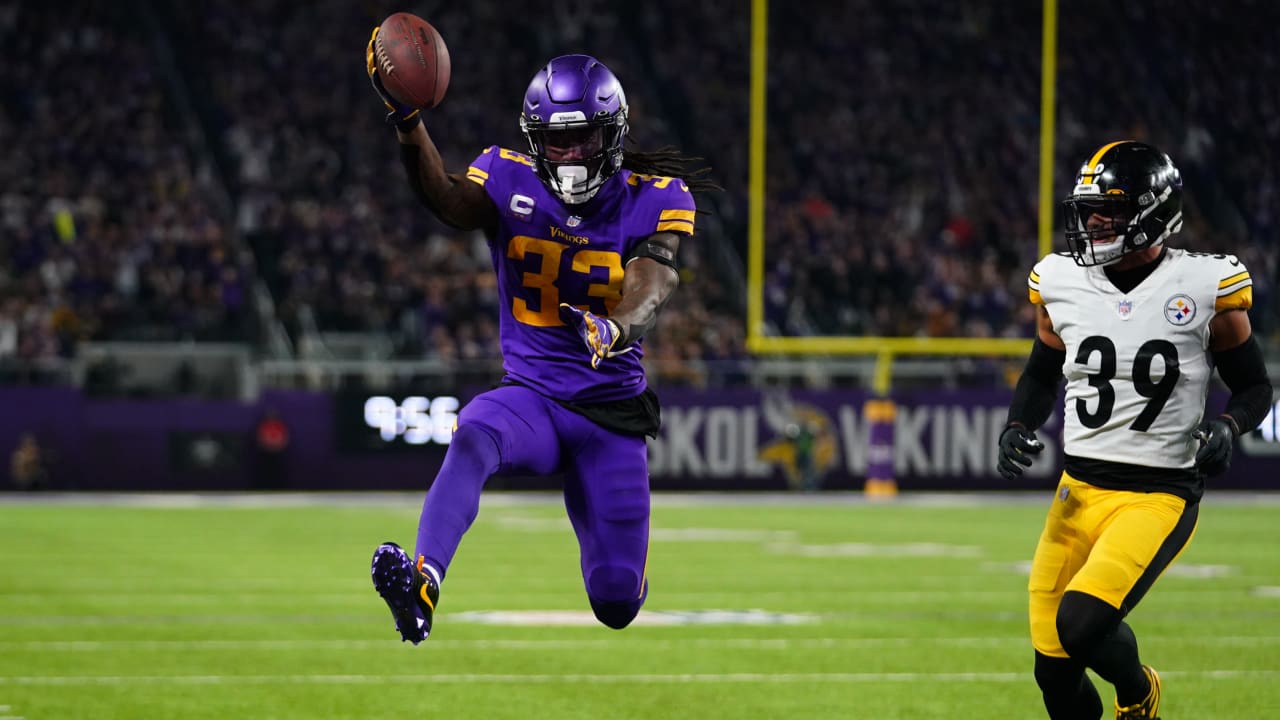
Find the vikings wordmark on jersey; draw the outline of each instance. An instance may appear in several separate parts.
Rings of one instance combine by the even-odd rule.
[[[1030,302],[1045,307],[1055,330],[1066,345],[1066,403],[1064,423],[1065,453],[1073,456],[1160,468],[1192,468],[1197,445],[1192,433],[1201,421],[1212,367],[1209,350],[1209,322],[1218,313],[1252,306],[1252,283],[1247,270],[1235,256],[1205,254],[1170,248],[1164,261],[1130,293],[1121,292],[1108,279],[1100,266],[1081,267],[1066,253],[1048,255],[1035,266],[1028,279]]]
[[[645,389],[645,374],[640,362],[643,352],[637,341],[634,351],[615,357],[595,370],[583,359],[582,339],[559,318],[558,304],[568,303],[601,316],[609,316],[621,299],[626,262],[636,245],[658,231],[690,236],[694,231],[695,203],[686,183],[676,178],[636,174],[624,169],[611,178],[585,203],[567,207],[536,174],[531,157],[492,145],[469,166],[466,177],[484,188],[499,209],[499,228],[489,241],[503,310],[500,318],[504,371],[516,381],[551,397],[583,404],[633,398]]]

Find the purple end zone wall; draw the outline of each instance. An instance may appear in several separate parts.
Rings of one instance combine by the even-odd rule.
[[[22,432],[33,432],[47,454],[50,488],[87,490],[308,489],[425,489],[440,465],[446,447],[430,443],[414,447],[397,438],[386,442],[358,414],[362,400],[309,392],[265,392],[256,404],[185,399],[131,400],[89,398],[70,388],[0,388],[0,488],[8,488],[9,460]],[[857,390],[771,394],[754,391],[696,391],[662,390],[664,428],[649,448],[654,489],[735,490],[779,490],[806,486],[827,489],[860,489],[868,467],[868,428],[861,409],[869,394]],[[1023,483],[1010,484],[994,473],[996,440],[1002,425],[1009,392],[957,390],[898,393],[891,463],[899,486],[905,490],[1030,489],[1052,487],[1060,468],[1060,413],[1040,433],[1049,447]],[[1211,482],[1210,488],[1280,489],[1280,445],[1255,433],[1241,440],[1229,475]],[[290,444],[268,483],[263,483],[253,435],[255,424],[267,408],[274,408],[290,429]],[[555,487],[555,480],[497,479],[490,487]],[[1213,396],[1209,407],[1221,407],[1223,396]]]

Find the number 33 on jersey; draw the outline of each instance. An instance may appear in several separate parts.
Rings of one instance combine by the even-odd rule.
[[[1035,267],[1028,280],[1031,303],[1045,306],[1054,330],[1066,345],[1064,443],[1067,454],[1151,467],[1192,468],[1197,445],[1191,434],[1203,415],[1210,374],[1209,321],[1218,313],[1233,309],[1248,309],[1252,302],[1252,282],[1246,269],[1235,256],[1204,254],[1169,248],[1165,260],[1131,292],[1123,293],[1110,282],[1101,267],[1079,267],[1068,254],[1047,255]]]
[[[526,155],[495,146],[484,151],[467,170],[467,179],[483,187],[498,209],[499,221],[489,241],[497,276],[504,369],[510,379],[550,396],[574,402],[600,402],[635,397],[645,387],[641,345],[593,369],[584,357],[582,339],[560,319],[559,306],[563,302],[602,317],[610,316],[621,299],[625,269],[635,247],[657,232],[691,235],[694,230],[695,204],[687,185],[681,179],[637,174],[624,169],[609,179],[588,202],[570,207],[551,194],[533,170],[533,161]]]

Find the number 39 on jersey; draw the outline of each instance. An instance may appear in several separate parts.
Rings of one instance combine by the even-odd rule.
[[[1064,371],[1067,381],[1063,447],[1068,454],[1151,467],[1185,468],[1193,466],[1196,444],[1191,434],[1202,418],[1212,368],[1209,357],[1209,322],[1218,312],[1251,307],[1252,285],[1247,269],[1233,256],[1196,253],[1170,248],[1164,261],[1137,287],[1125,294],[1113,285],[1101,267],[1080,267],[1067,254],[1048,255],[1038,263],[1028,279],[1031,303],[1045,306],[1054,328],[1068,349]]]

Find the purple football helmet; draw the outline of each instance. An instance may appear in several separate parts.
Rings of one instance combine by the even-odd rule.
[[[565,55],[553,59],[535,75],[525,94],[520,125],[534,159],[535,171],[554,194],[567,204],[582,204],[594,196],[603,184],[621,168],[624,139],[628,131],[628,107],[622,86],[614,74],[595,58],[585,55]]]

